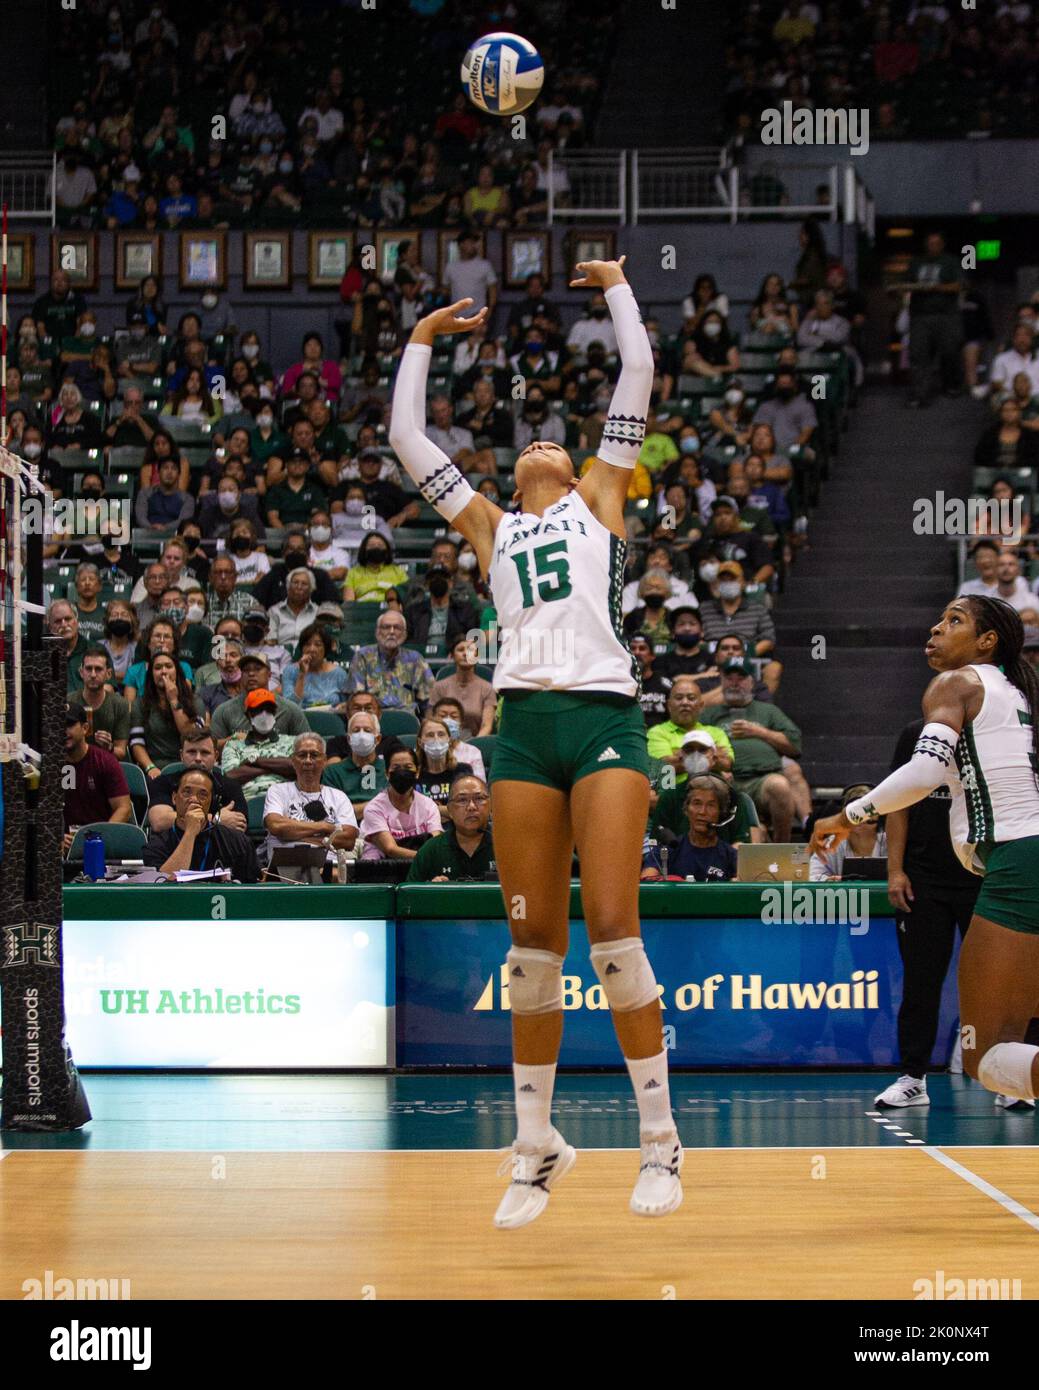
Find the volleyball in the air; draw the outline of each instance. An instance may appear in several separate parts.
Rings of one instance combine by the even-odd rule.
[[[524,38],[508,32],[495,32],[484,36],[470,47],[462,63],[461,76],[463,87],[472,103],[486,113],[507,116],[523,111],[533,103],[540,93],[544,78],[544,64],[538,51]]]

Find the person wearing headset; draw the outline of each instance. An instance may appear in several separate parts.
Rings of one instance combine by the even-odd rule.
[[[172,825],[162,831],[152,832],[142,853],[145,866],[173,876],[177,871],[229,869],[233,879],[243,883],[258,883],[260,876],[255,849],[245,833],[213,820],[210,814],[215,782],[209,771],[202,767],[191,767],[182,772],[172,796],[176,817]]]
[[[718,832],[719,825],[726,822],[732,811],[732,791],[722,778],[708,774],[690,777],[686,790],[684,808],[689,824],[688,834],[668,848],[667,876],[693,880],[705,883],[730,881],[735,877],[737,857],[735,848],[720,838]],[[649,850],[643,861],[641,881],[659,881],[665,877],[661,846]]]

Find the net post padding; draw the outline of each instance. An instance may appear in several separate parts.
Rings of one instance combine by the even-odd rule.
[[[3,672],[8,704],[3,721],[7,756],[0,762],[4,815],[4,832],[0,868],[0,1018],[3,1024],[3,1084],[0,1129],[58,1131],[76,1129],[91,1120],[89,1105],[65,1039],[62,939],[62,891],[63,777],[66,699],[66,655],[61,639],[46,637],[20,644],[11,638],[20,633],[22,618],[18,521],[21,487],[8,470],[11,455],[3,449],[0,467],[4,493],[7,547]],[[24,763],[23,731],[27,743],[39,756],[38,767]],[[29,604],[42,605],[42,592],[26,596]],[[25,729],[19,716],[16,736],[12,714],[25,712]],[[42,547],[43,536],[26,537],[28,544]]]

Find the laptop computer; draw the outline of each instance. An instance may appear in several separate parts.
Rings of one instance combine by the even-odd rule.
[[[737,846],[737,879],[741,882],[809,882],[809,854],[807,844],[788,843],[756,844],[742,843]]]

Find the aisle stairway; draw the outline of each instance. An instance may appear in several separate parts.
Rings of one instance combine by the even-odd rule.
[[[954,591],[954,546],[946,537],[914,534],[914,502],[942,490],[949,496],[969,496],[972,446],[983,420],[978,405],[971,400],[941,401],[925,412],[907,411],[895,394],[882,390],[864,396],[842,441],[841,454],[810,524],[811,549],[800,556],[777,603],[777,649],[786,665],[778,704],[805,730],[803,768],[812,788],[841,787],[856,780],[877,780],[886,773],[897,736],[904,723],[919,716],[921,695],[931,674],[922,653],[928,629]],[[812,659],[812,642],[820,636],[826,640],[825,658]]]

